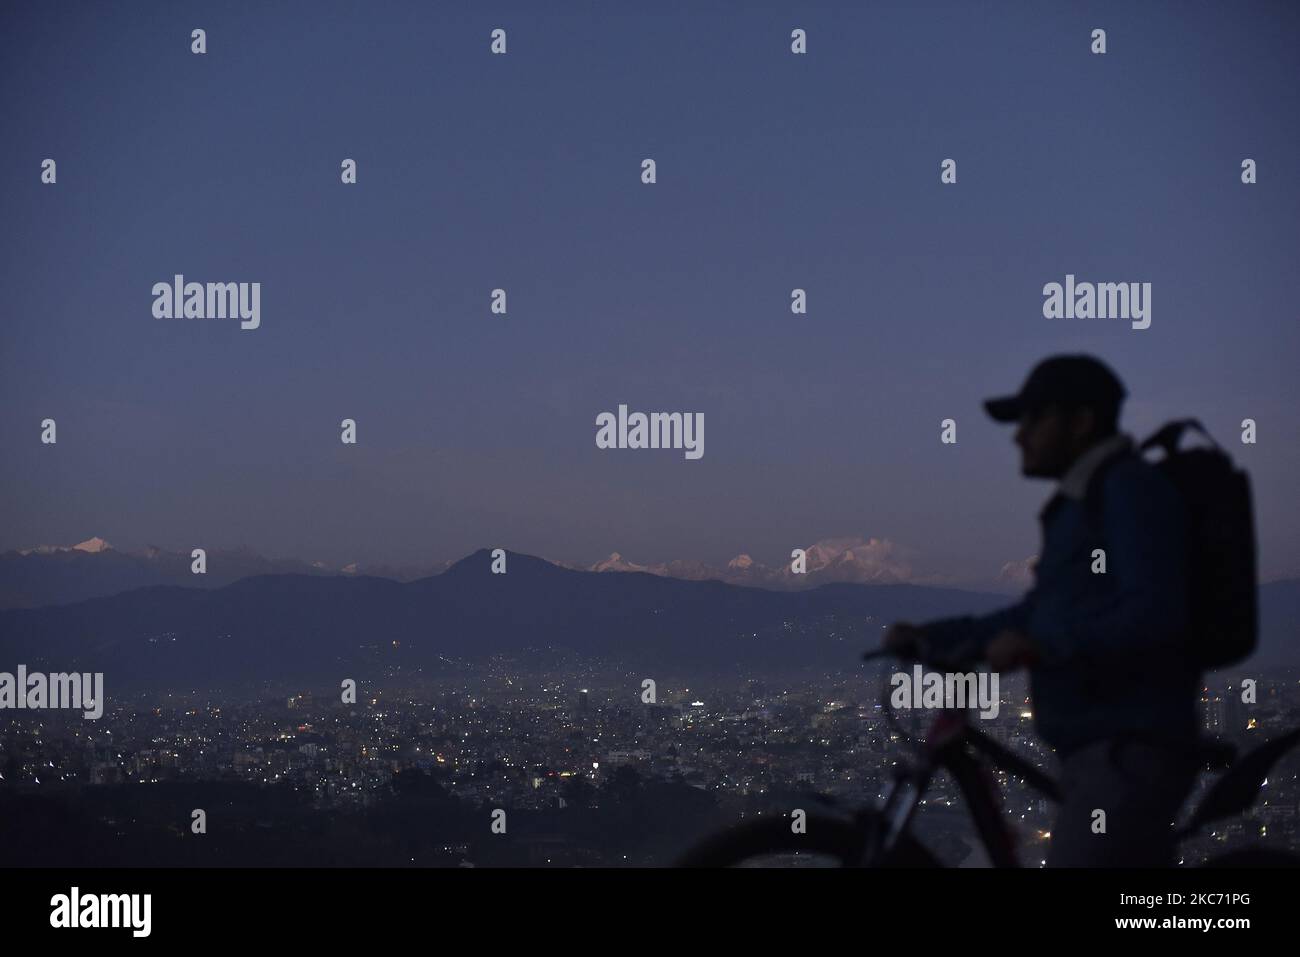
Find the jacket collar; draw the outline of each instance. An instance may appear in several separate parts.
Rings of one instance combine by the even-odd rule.
[[[1113,455],[1130,451],[1134,445],[1132,437],[1124,432],[1118,434],[1091,447],[1078,458],[1062,477],[1055,492],[1039,511],[1039,521],[1045,523],[1055,508],[1067,499],[1080,500],[1084,498],[1089,483],[1100,466]]]
[[[1131,450],[1133,446],[1132,437],[1125,433],[1119,433],[1094,445],[1082,454],[1078,458],[1062,477],[1058,487],[1058,493],[1068,498],[1079,500],[1083,499],[1090,480],[1100,465],[1113,455]]]

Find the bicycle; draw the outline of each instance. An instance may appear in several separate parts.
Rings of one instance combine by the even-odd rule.
[[[774,855],[818,855],[846,867],[941,867],[945,866],[911,831],[912,822],[935,775],[945,769],[957,784],[971,814],[977,835],[994,867],[1020,867],[1015,836],[1002,813],[1000,794],[989,767],[995,767],[1017,777],[1048,798],[1059,803],[1062,791],[1054,779],[970,724],[968,709],[941,708],[922,741],[915,742],[898,724],[886,684],[883,705],[888,725],[904,740],[917,746],[918,760],[896,762],[881,803],[839,815],[808,814],[802,832],[796,832],[789,817],[769,816],[742,823],[691,848],[678,862],[679,867],[727,867]],[[1196,755],[1204,768],[1224,771],[1178,834],[1180,841],[1210,822],[1238,814],[1250,808],[1264,780],[1276,761],[1300,740],[1300,728],[1260,745],[1238,760],[1233,744],[1201,738]],[[1300,866],[1300,856],[1261,848],[1222,855],[1205,866]],[[864,661],[893,655],[892,651],[882,650],[864,654]]]

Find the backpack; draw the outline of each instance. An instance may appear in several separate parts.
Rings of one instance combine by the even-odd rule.
[[[1155,445],[1164,449],[1164,457],[1150,464],[1162,472],[1179,491],[1186,506],[1189,591],[1189,637],[1193,659],[1204,672],[1240,662],[1255,650],[1258,637],[1258,600],[1256,576],[1256,549],[1251,488],[1248,475],[1236,466],[1196,419],[1170,421],[1135,448],[1139,457]],[[1213,448],[1178,449],[1180,437],[1190,427],[1209,440]],[[1090,481],[1086,509],[1095,523],[1100,514],[1101,480]],[[1124,452],[1099,466],[1097,473]]]

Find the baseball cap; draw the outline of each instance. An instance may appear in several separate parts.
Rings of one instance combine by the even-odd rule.
[[[1035,366],[1017,394],[985,400],[984,406],[990,416],[999,422],[1015,422],[1026,411],[1034,412],[1055,403],[1070,407],[1083,406],[1104,409],[1117,409],[1127,393],[1117,376],[1101,361],[1089,355],[1073,354],[1048,357]]]

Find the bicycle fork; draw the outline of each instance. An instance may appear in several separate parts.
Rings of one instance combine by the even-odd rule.
[[[927,769],[920,773],[908,767],[896,767],[878,809],[865,816],[866,830],[859,865],[865,867],[878,866],[883,863],[909,828],[921,798],[928,787],[932,771]]]

